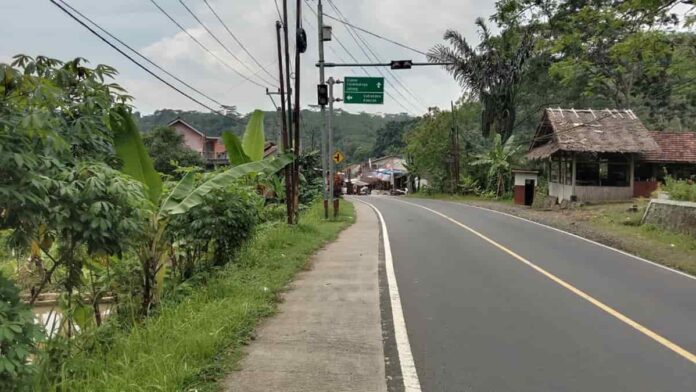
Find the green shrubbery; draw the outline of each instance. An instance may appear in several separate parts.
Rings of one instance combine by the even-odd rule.
[[[676,180],[669,176],[665,177],[665,183],[661,190],[667,191],[671,199],[675,200],[696,202],[696,185],[693,181],[687,180]]]
[[[21,303],[19,296],[19,289],[7,278],[0,274],[0,391],[18,391],[29,390],[30,378],[35,371],[34,366],[29,363],[30,355],[36,353],[36,346],[41,336],[40,329],[33,321],[33,315],[30,309]]]
[[[203,203],[193,208],[186,213],[174,216],[167,227],[167,235],[173,245],[172,252],[172,265],[182,280],[188,278],[197,270],[201,270],[214,266],[221,266],[233,260],[238,249],[252,234],[254,228],[259,220],[258,206],[263,203],[261,197],[254,191],[247,187],[238,185],[216,190],[205,196]]]

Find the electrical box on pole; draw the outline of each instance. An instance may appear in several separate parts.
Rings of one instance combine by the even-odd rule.
[[[322,28],[322,41],[331,41],[332,35],[332,27],[329,25],[324,25]]]
[[[411,69],[413,64],[412,60],[391,60],[390,65],[391,69],[395,70],[402,69]]]
[[[326,83],[322,83],[317,85],[318,105],[319,105],[323,106],[328,104],[329,100],[328,93],[328,87]]]

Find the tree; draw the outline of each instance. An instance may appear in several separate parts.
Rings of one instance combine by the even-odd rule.
[[[496,197],[502,196],[505,192],[506,187],[505,181],[510,175],[511,166],[515,159],[515,155],[519,153],[521,146],[514,146],[514,136],[510,137],[504,144],[500,135],[495,135],[493,142],[493,146],[486,152],[478,155],[476,160],[471,165],[481,165],[488,168],[488,176],[489,182],[495,182],[495,191]]]
[[[428,54],[428,61],[438,63],[451,63],[444,68],[452,74],[467,92],[478,98],[483,106],[481,126],[484,136],[488,136],[491,131],[500,134],[504,142],[512,135],[516,116],[516,98],[526,63],[531,56],[534,43],[533,35],[525,29],[509,29],[502,31],[499,36],[492,36],[482,17],[475,20],[481,32],[481,43],[474,49],[461,34],[454,30],[447,30],[444,35],[444,40],[449,41],[450,47],[440,44],[432,48]]]
[[[372,151],[372,156],[376,157],[380,157],[392,154],[400,154],[406,144],[403,137],[406,132],[416,121],[414,118],[409,120],[401,121],[391,121],[386,124],[376,132],[375,144]]]
[[[144,136],[143,141],[150,155],[153,159],[154,166],[156,170],[164,174],[173,175],[179,166],[183,167],[202,166],[202,161],[199,154],[191,150],[184,145],[184,139],[183,135],[177,133],[173,128],[166,126],[160,126],[153,129]]]

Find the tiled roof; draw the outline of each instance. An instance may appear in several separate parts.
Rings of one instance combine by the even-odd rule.
[[[650,133],[659,146],[661,151],[656,151],[642,154],[641,158],[646,161],[651,162],[668,162],[691,163],[696,163],[696,132],[664,132],[652,131]]]
[[[660,149],[651,136],[649,132],[634,113],[629,110],[593,110],[559,109],[547,108],[544,113],[541,125],[527,155],[531,159],[545,158],[557,151],[590,152],[619,153],[646,153]]]

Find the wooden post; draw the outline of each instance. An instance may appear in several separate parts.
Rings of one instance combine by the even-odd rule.
[[[575,153],[573,151],[572,156],[572,196],[576,196],[576,189],[577,169],[577,157]]]

